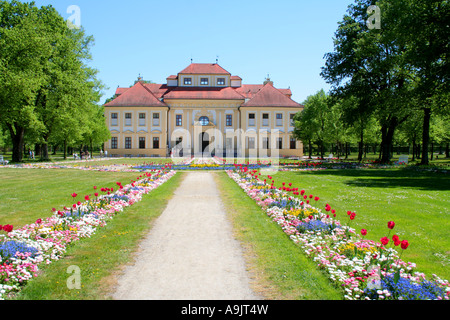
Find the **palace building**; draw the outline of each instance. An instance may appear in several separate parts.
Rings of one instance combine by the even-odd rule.
[[[172,155],[188,156],[215,155],[222,157],[269,157],[273,156],[286,157],[303,157],[303,144],[292,137],[294,115],[302,111],[304,107],[291,99],[292,93],[290,89],[276,89],[269,78],[261,84],[244,84],[239,76],[232,75],[218,64],[192,63],[178,74],[169,76],[165,84],[147,83],[140,78],[129,88],[118,88],[113,100],[104,105],[106,121],[112,137],[104,146],[110,156],[133,157],[166,157]]]

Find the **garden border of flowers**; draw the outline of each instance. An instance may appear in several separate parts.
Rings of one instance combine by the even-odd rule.
[[[234,170],[226,171],[229,177],[234,180],[245,193],[256,202],[271,219],[280,226],[284,233],[303,250],[308,257],[317,263],[318,268],[325,270],[328,274],[331,281],[338,287],[342,288],[345,300],[450,300],[450,285],[448,280],[441,279],[434,274],[431,280],[427,280],[425,274],[415,271],[416,264],[401,260],[401,255],[409,244],[406,240],[401,241],[395,234],[390,241],[390,233],[396,224],[392,221],[388,222],[387,236],[382,238],[379,243],[364,238],[368,230],[361,230],[361,235],[350,227],[350,223],[355,217],[356,213],[347,211],[349,221],[345,224],[335,218],[334,210],[327,204],[325,208],[326,213],[312,205],[310,201],[319,200],[319,196],[307,195],[304,189],[300,191],[291,185],[278,188],[274,187],[274,180],[269,176],[270,181],[258,179],[260,174],[257,170],[250,170],[244,166],[236,165]],[[395,250],[398,245],[402,250],[400,254]]]
[[[63,211],[53,209],[53,216],[42,219],[38,219],[35,223],[24,226],[19,229],[13,230],[13,226],[7,225],[0,228],[8,233],[0,236],[0,301],[9,294],[20,291],[24,286],[38,274],[39,266],[43,263],[49,264],[62,258],[69,246],[81,239],[91,237],[97,229],[103,227],[119,213],[124,211],[124,209],[142,200],[142,196],[159,187],[175,175],[176,171],[167,168],[153,173],[145,173],[140,175],[141,179],[125,186],[117,182],[118,189],[114,192],[113,188],[102,188],[98,190],[94,187],[95,199],[86,194],[83,202],[79,201],[69,208],[65,207]],[[78,194],[72,194],[73,200],[77,198]],[[98,191],[105,193],[100,195]]]

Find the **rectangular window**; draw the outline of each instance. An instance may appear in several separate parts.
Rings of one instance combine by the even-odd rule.
[[[265,149],[269,149],[269,138],[262,138],[262,148]]]
[[[130,113],[125,113],[125,126],[131,126],[132,124],[132,114]]]
[[[207,78],[201,78],[200,83],[202,85],[208,85],[209,83],[209,79]]]
[[[255,126],[255,115],[254,113],[250,113],[248,116],[249,123],[247,124],[250,126]]]
[[[294,118],[295,114],[290,114],[290,126],[294,126]]]
[[[283,139],[281,138],[277,138],[277,148],[279,149],[283,149]]]
[[[118,149],[118,139],[117,137],[113,137],[111,140],[111,149]]]
[[[218,78],[217,81],[217,85],[225,85],[225,78]]]
[[[184,85],[192,85],[192,78],[184,78]]]
[[[130,137],[126,137],[125,140],[125,149],[132,149],[132,138]]]
[[[176,115],[176,126],[182,126],[182,115]]]
[[[153,140],[153,149],[159,149],[159,137],[154,137]]]
[[[283,124],[283,114],[281,113],[277,113],[276,116],[276,126],[282,126]]]
[[[145,137],[140,137],[139,140],[139,149],[145,149],[146,147],[146,141]]]
[[[290,149],[296,149],[296,140],[295,138],[291,138],[290,141]]]
[[[159,126],[160,124],[160,114],[158,113],[154,113],[153,116],[153,126]]]
[[[111,126],[118,126],[118,113],[112,113],[111,116]]]
[[[255,143],[255,138],[253,137],[248,137],[247,140],[247,149],[254,149],[256,148]]]
[[[139,113],[139,126],[144,127],[142,126],[146,126],[146,114],[144,113]]]
[[[262,116],[263,120],[262,125],[264,126],[268,126],[269,124],[269,115],[268,113],[264,113]]]
[[[232,115],[226,115],[226,126],[230,127],[233,126],[233,119]]]

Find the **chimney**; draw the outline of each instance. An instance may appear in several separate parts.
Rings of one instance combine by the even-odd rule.
[[[273,86],[273,81],[271,81],[269,75],[268,75],[266,79],[263,84],[265,84],[263,85],[269,84]]]

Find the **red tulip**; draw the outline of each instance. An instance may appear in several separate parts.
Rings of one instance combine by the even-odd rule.
[[[367,235],[367,230],[366,229],[362,229],[361,232],[361,233],[363,236]]]
[[[406,248],[410,245],[409,244],[407,240],[403,240],[401,243],[401,247],[403,250],[408,249]]]
[[[305,190],[301,190],[300,194],[303,195],[305,194]]]
[[[41,224],[42,223],[42,219],[38,219],[36,222],[37,224]]]
[[[99,194],[97,193],[94,194],[97,198]]]
[[[316,196],[314,199],[316,201],[318,201],[320,198]]]
[[[400,244],[400,240],[398,236],[396,235],[395,234],[392,238],[393,241],[395,246],[398,246]]]
[[[392,230],[394,228],[395,224],[393,221],[389,221],[387,227],[388,225],[388,228]]]
[[[352,212],[350,215],[350,220],[354,220],[355,216],[356,216],[355,212]]]
[[[13,226],[11,225],[5,225],[4,227],[3,225],[3,230],[8,233],[12,231],[13,230]]]
[[[386,237],[381,238],[380,240],[383,245],[387,245],[389,243],[389,239]]]
[[[71,194],[73,198],[77,197],[77,195],[78,194],[75,193]]]

